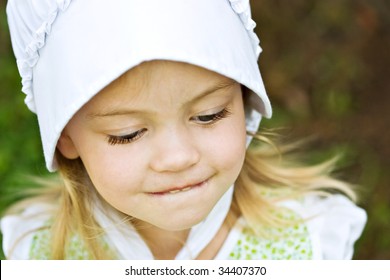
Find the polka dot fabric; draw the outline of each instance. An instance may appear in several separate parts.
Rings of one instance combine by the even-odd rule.
[[[30,259],[34,260],[44,260],[51,259],[50,235],[50,229],[44,229],[37,232],[34,236],[32,241],[32,245],[30,251]],[[73,236],[70,241],[66,249],[66,259],[71,260],[85,260],[92,259],[88,252],[84,244],[81,239],[77,236]]]
[[[269,239],[267,238],[262,238],[255,236],[249,228],[244,228],[237,242],[232,251],[229,255],[229,259],[236,260],[260,260],[258,259],[267,260],[301,260],[312,259],[313,253],[308,231],[306,226],[302,225],[298,225],[284,229],[283,234],[281,230],[272,230],[271,234],[276,232],[275,236],[281,236]]]

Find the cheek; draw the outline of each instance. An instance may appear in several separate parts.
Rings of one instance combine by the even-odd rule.
[[[89,145],[83,147],[80,156],[89,175],[91,180],[95,187],[101,195],[117,196],[135,190],[143,177],[142,168],[142,158],[138,157],[139,153],[135,153],[131,156],[131,151],[124,152],[122,146],[109,146],[103,141],[95,141],[92,139],[86,143]]]
[[[241,169],[245,157],[246,147],[246,134],[245,119],[243,114],[241,114],[232,121],[227,123],[219,128],[215,133],[215,137],[211,137],[208,139],[213,139],[209,146],[208,152],[212,155],[214,162],[220,170],[228,171],[238,175],[238,173]]]
[[[92,157],[89,157],[87,163],[86,161],[85,166],[96,191],[108,204],[119,211],[127,214],[131,216],[137,216],[137,208],[135,208],[131,205],[139,205],[139,201],[141,198],[139,194],[142,193],[144,181],[145,177],[142,168],[139,168],[139,164],[133,164],[138,158],[131,158],[122,152],[119,156],[118,151],[113,151],[111,150],[106,152],[102,151]]]

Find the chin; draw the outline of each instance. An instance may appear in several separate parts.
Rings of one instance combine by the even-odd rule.
[[[174,220],[168,222],[167,220],[165,223],[159,223],[153,224],[157,227],[164,230],[171,231],[179,231],[191,229],[194,226],[200,223],[206,218],[208,213],[204,214],[206,215],[201,215],[197,217],[195,216],[184,218],[179,218],[179,217]]]

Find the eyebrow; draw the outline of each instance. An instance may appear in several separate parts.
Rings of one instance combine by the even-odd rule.
[[[142,111],[131,109],[125,109],[117,108],[119,109],[108,110],[110,111],[93,113],[87,115],[87,119],[93,119],[97,118],[110,117],[126,115],[130,115],[134,114],[145,113],[144,109]],[[190,101],[188,102],[191,103],[195,103],[205,97],[220,90],[229,88],[237,83],[237,82],[231,79],[230,79],[219,82],[219,83],[208,88],[202,92]]]

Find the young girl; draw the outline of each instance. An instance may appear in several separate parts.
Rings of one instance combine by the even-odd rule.
[[[59,172],[62,181],[45,186],[39,195],[16,204],[1,220],[4,253],[8,259],[339,259],[352,257],[353,245],[360,235],[365,223],[365,212],[350,202],[356,197],[348,185],[329,176],[335,161],[314,166],[300,167],[280,155],[289,146],[278,149],[264,136],[256,133],[261,117],[271,117],[271,108],[257,65],[257,59],[261,51],[251,18],[249,0],[82,0],[9,0],[7,11],[13,46],[22,80],[27,105],[38,117],[47,169]]]

